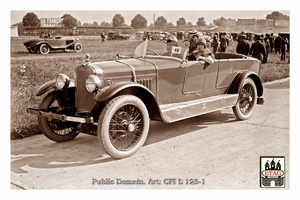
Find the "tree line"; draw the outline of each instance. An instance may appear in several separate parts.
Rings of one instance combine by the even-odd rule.
[[[106,27],[110,26],[119,27],[129,26],[125,22],[125,20],[123,16],[119,14],[115,14],[113,18],[111,23],[103,21],[99,25],[97,21],[95,21],[92,23],[83,23],[83,24],[71,15],[69,14],[65,14],[60,18],[63,18],[62,23],[65,27],[74,28],[72,27],[89,26],[99,26]],[[21,23],[25,27],[40,27],[40,20],[36,14],[32,12],[28,12],[23,18]],[[146,28],[148,23],[145,17],[138,13],[131,21],[130,27],[136,29]],[[171,27],[175,26],[175,25],[168,21],[162,16],[158,16],[153,25],[152,23],[148,26],[163,27]],[[267,15],[265,19],[289,19],[289,16],[283,14],[277,11]],[[176,26],[193,26],[193,22],[186,22],[185,17],[180,17],[176,22]],[[197,26],[206,26],[205,18],[199,16],[196,23]],[[224,19],[223,17],[218,19]]]

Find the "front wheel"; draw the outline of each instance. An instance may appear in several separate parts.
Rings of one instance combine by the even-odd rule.
[[[256,86],[254,82],[251,78],[246,78],[243,83],[238,95],[239,95],[237,104],[233,107],[233,111],[236,117],[240,120],[245,120],[249,119],[252,115],[255,109],[257,102],[257,91]]]
[[[74,47],[74,51],[77,53],[81,51],[82,49],[82,45],[80,43],[76,43]]]
[[[47,44],[43,44],[40,46],[40,50],[41,54],[48,54],[50,51],[50,49],[48,45]]]
[[[110,101],[106,106],[102,112],[99,119],[98,124],[98,128],[97,133],[99,142],[103,144],[106,150],[112,157],[119,158],[124,158],[132,155],[138,151],[143,145],[146,140],[148,134],[150,121],[147,109],[143,102],[135,96],[131,95],[123,95],[115,98]]]
[[[41,131],[48,139],[58,142],[62,142],[71,140],[75,138],[79,133],[77,130],[78,123],[66,121],[64,122],[59,120],[46,118],[47,117],[39,117],[38,120],[38,124]],[[49,93],[44,97],[39,106],[39,109],[45,111],[60,114],[70,115],[71,113],[75,111],[60,108],[55,97],[55,93]]]

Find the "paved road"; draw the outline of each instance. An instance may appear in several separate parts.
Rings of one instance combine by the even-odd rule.
[[[290,143],[289,110],[290,106],[289,95],[289,78],[264,85],[265,90],[264,97],[266,101],[263,106],[258,106],[252,118],[246,121],[237,121],[231,109],[227,109],[186,120],[170,124],[159,122],[151,122],[150,132],[145,145],[134,156],[124,159],[113,159],[107,155],[103,147],[99,145],[96,136],[81,134],[75,139],[65,143],[55,143],[47,139],[42,134],[21,140],[11,140],[11,189],[159,189],[198,189],[202,190],[217,189],[260,189],[260,156],[285,156],[286,189],[290,189]]]

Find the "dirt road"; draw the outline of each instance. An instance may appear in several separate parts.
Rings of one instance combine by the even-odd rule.
[[[63,143],[56,143],[46,139],[43,135],[39,135],[24,139],[11,141],[11,189],[124,189],[195,189],[199,190],[222,189],[260,189],[260,156],[285,156],[284,166],[285,174],[285,190],[290,188],[290,124],[289,111],[290,107],[289,94],[289,79],[263,85],[265,89],[264,96],[266,103],[262,106],[257,106],[253,116],[248,121],[237,121],[231,109],[227,109],[186,120],[170,124],[159,122],[151,122],[150,131],[145,145],[134,156],[124,159],[112,159],[98,142],[97,137],[83,134],[71,141]]]

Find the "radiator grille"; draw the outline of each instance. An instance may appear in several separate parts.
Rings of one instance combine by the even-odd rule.
[[[90,74],[94,74],[94,72],[92,68],[88,67],[78,67],[76,70],[76,99],[77,111],[82,112],[89,111],[93,108],[95,103],[94,98],[94,93],[89,93],[86,88],[85,85],[85,81],[88,77]]]
[[[152,80],[151,78],[147,79],[137,79],[137,83],[141,84],[148,88],[150,90],[151,90],[151,86]],[[112,84],[122,82],[133,82],[131,81],[113,81],[109,83]]]
[[[151,81],[152,83],[151,79],[138,79],[137,82],[138,83],[143,85],[149,89],[150,91],[151,89]]]

